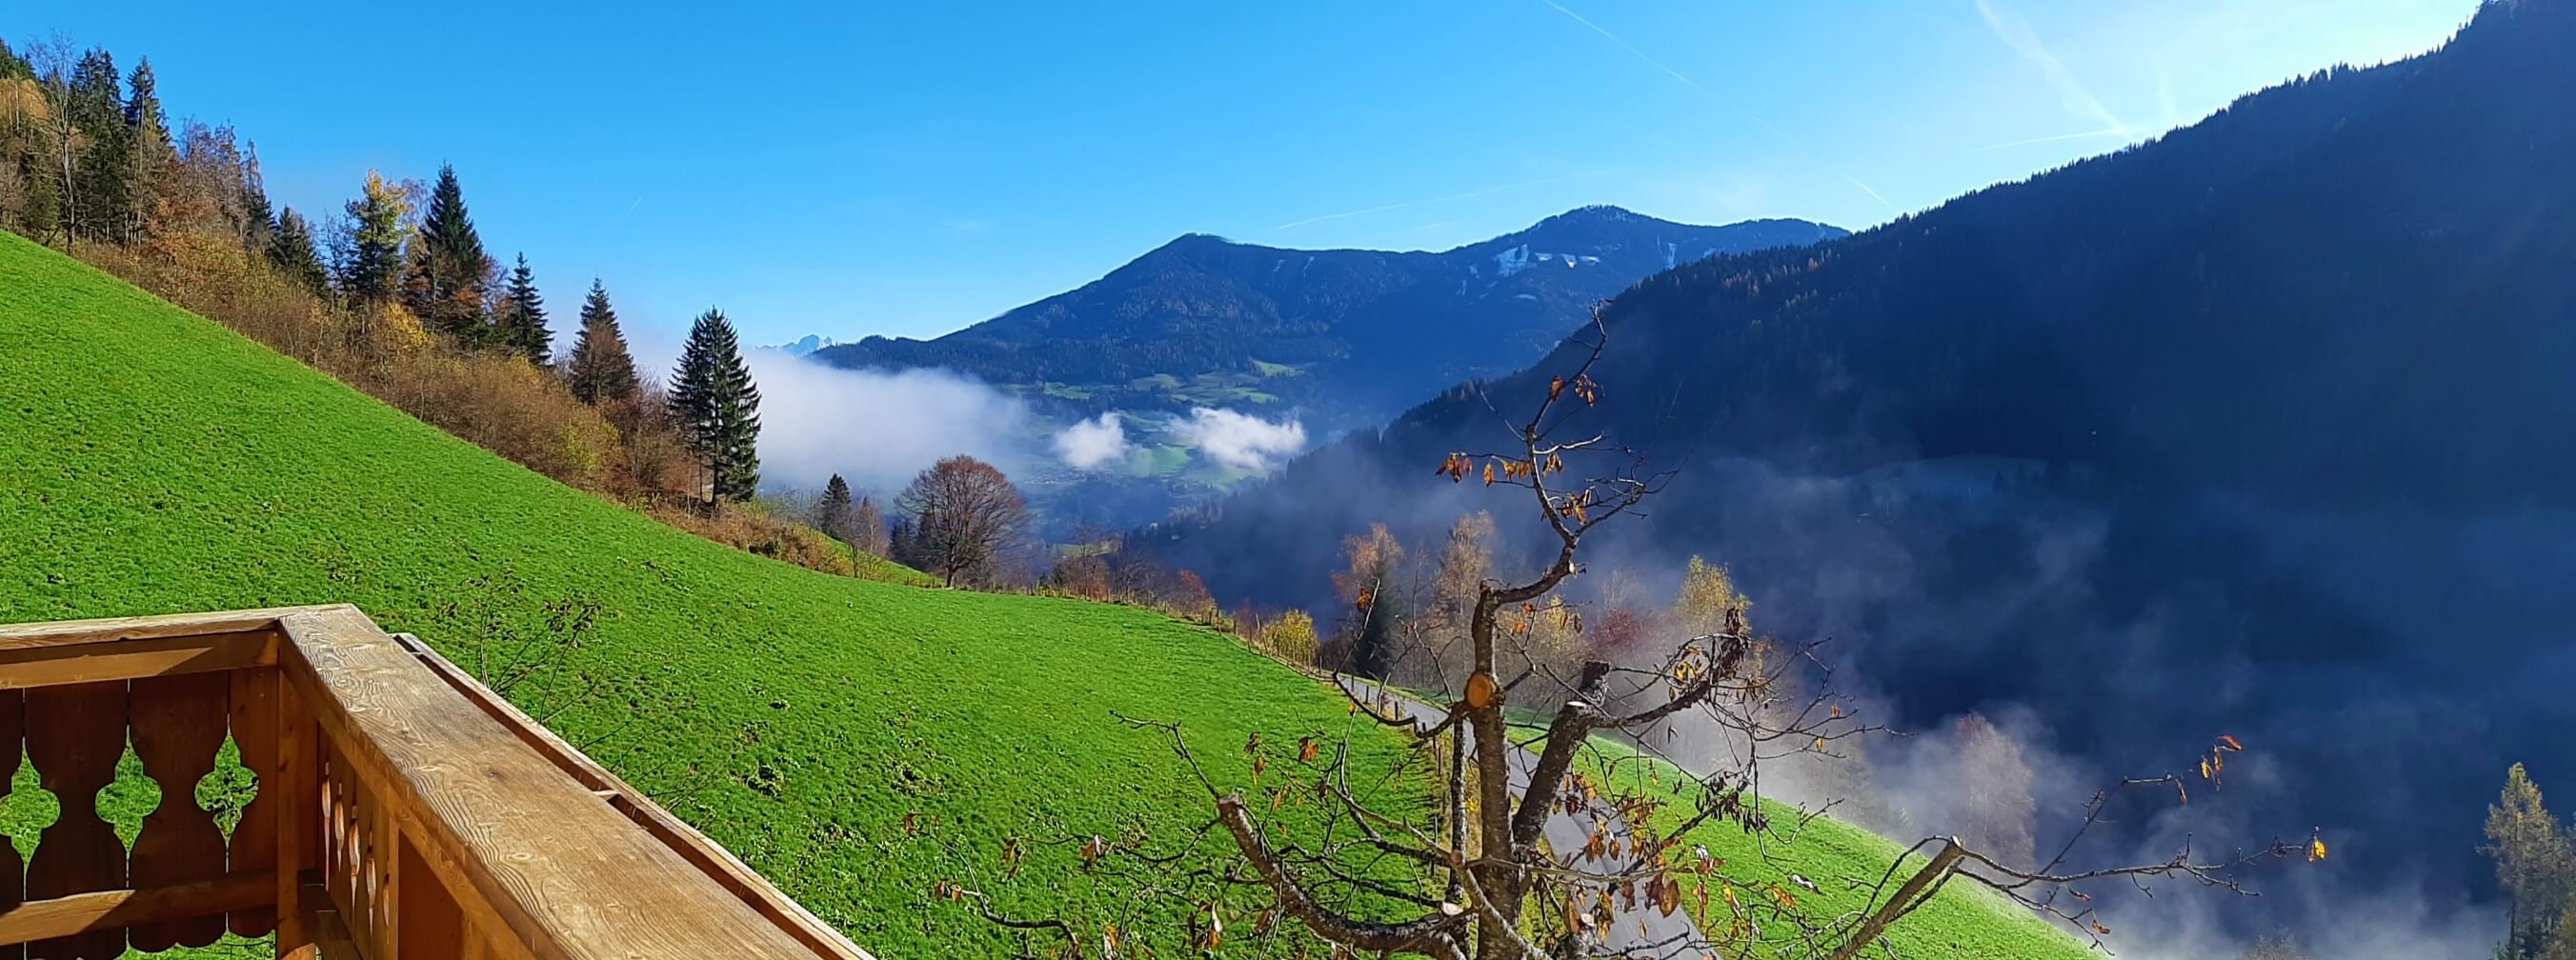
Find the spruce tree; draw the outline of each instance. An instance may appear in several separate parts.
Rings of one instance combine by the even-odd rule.
[[[145,230],[161,213],[161,205],[171,189],[178,158],[157,93],[157,80],[147,57],[139,60],[131,75],[124,108],[125,146],[122,159],[126,167],[122,176],[129,199],[128,223],[124,226],[128,241]]]
[[[413,251],[403,285],[404,302],[428,327],[447,333],[469,347],[492,343],[493,331],[486,313],[486,297],[493,264],[486,253],[463,200],[460,185],[452,165],[443,164],[420,223],[418,249]]]
[[[669,399],[670,417],[679,427],[693,455],[706,470],[709,480],[708,506],[722,499],[746,500],[755,492],[758,481],[757,434],[759,393],[742,358],[737,335],[720,310],[712,308],[696,319],[683,349]]]
[[[580,325],[566,369],[569,386],[576,397],[589,404],[633,402],[640,394],[640,382],[613,308],[602,284],[596,278],[580,311]]]
[[[546,315],[530,269],[522,252],[508,277],[500,312],[495,321],[497,336],[503,346],[526,355],[531,363],[543,367],[551,361],[551,334],[546,325]]]
[[[855,532],[852,493],[844,478],[838,473],[831,475],[817,508],[816,525],[826,535],[850,545],[856,550],[860,549]]]
[[[68,118],[81,143],[71,185],[78,204],[66,206],[65,213],[74,220],[65,224],[73,232],[118,240],[132,206],[126,186],[128,131],[125,119],[121,79],[107,50],[93,48],[83,55],[74,69],[68,91]]]
[[[290,207],[280,213],[264,251],[266,260],[283,275],[301,284],[317,295],[328,294],[329,278],[320,260],[311,232],[304,218]]]
[[[264,253],[270,248],[276,227],[276,219],[266,193],[254,142],[246,145],[239,193],[241,200],[238,229],[245,250],[255,253]]]

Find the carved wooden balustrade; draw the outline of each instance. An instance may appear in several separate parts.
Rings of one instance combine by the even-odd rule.
[[[275,932],[278,956],[416,960],[439,958],[869,957],[722,850],[411,638],[388,635],[354,607],[331,606],[0,627],[0,792],[19,774],[21,755],[61,810],[23,865],[11,844],[0,841],[0,960],[117,957],[128,947],[155,950]],[[119,778],[128,749],[162,796],[128,846],[92,800]],[[258,787],[229,835],[196,799],[198,785],[223,762],[227,739]]]

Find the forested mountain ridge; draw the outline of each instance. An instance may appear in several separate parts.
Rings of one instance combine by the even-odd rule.
[[[1651,273],[1708,256],[1770,247],[1802,246],[1845,234],[1836,228],[1795,220],[1760,220],[1715,227],[1677,224],[1612,207],[1586,207],[1548,218],[1526,230],[1442,252],[1310,251],[1250,245],[1201,234],[1179,237],[1089,284],[931,341],[879,337],[823,347],[816,356],[837,366],[897,369],[937,366],[1024,391],[1031,400],[1078,416],[1112,410],[1174,410],[1226,403],[1301,408],[1312,425],[1323,429],[1381,422],[1411,400],[1470,377],[1499,375],[1529,364],[1580,322],[1587,307]]]
[[[2559,577],[2576,567],[2576,306],[2576,20],[2576,3],[2492,2],[2442,50],[2398,63],[2323,71],[2259,93],[2156,141],[1984,191],[1815,249],[1720,256],[1647,279],[1610,307],[1601,405],[1582,420],[1680,474],[1652,514],[1609,551],[1643,559],[1696,551],[1729,561],[1784,635],[1831,636],[1863,676],[1902,676],[1895,715],[1916,723],[2006,699],[2036,707],[2078,759],[2113,770],[2222,722],[2281,757],[2272,787],[2328,827],[2371,837],[2356,859],[2421,865],[2432,888],[2468,883],[2476,809],[2508,757],[2576,763],[2576,749],[2544,732],[2565,729],[2563,627],[2576,613]],[[1428,479],[1447,451],[1488,449],[1503,439],[1486,403],[1519,410],[1581,346],[1571,343],[1526,372],[1441,394],[1385,428],[1316,450],[1198,519],[1134,540],[1201,574],[1220,597],[1301,603],[1321,595],[1341,537],[1385,521],[1427,544],[1479,491]]]

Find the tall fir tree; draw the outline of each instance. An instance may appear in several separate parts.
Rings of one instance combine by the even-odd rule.
[[[640,382],[615,312],[602,283],[595,279],[580,311],[580,325],[565,369],[570,388],[578,399],[592,405],[631,403],[640,396]]]
[[[856,536],[853,497],[850,487],[840,474],[834,473],[829,479],[817,507],[816,526],[824,534],[851,546],[856,550],[862,550]]]
[[[485,303],[494,264],[486,253],[463,200],[461,187],[452,165],[443,163],[419,225],[419,242],[411,257],[403,283],[403,301],[427,326],[449,334],[469,346],[490,345],[495,339]]]
[[[334,255],[335,279],[343,296],[358,307],[378,307],[391,303],[397,291],[409,232],[403,224],[411,209],[402,189],[371,169],[366,176],[361,196],[344,207],[346,221],[338,235]]]
[[[92,48],[80,58],[68,85],[67,120],[77,131],[78,152],[70,192],[78,201],[65,205],[66,227],[72,233],[116,240],[131,211],[130,197],[126,188],[128,129],[126,124],[121,79],[108,50]]]
[[[712,308],[695,320],[680,358],[669,400],[669,414],[687,441],[690,451],[708,476],[708,506],[725,499],[746,500],[756,491],[759,475],[757,451],[759,393],[740,354],[738,336],[721,311]]]
[[[264,250],[265,257],[282,275],[301,284],[317,295],[327,294],[330,290],[328,274],[321,261],[309,227],[303,217],[290,207],[280,213]]]
[[[276,219],[266,193],[254,142],[246,144],[242,168],[242,180],[239,190],[241,201],[238,229],[245,250],[257,253],[265,253],[271,244],[276,226]]]
[[[507,278],[502,302],[494,323],[496,338],[502,346],[525,355],[533,364],[543,367],[550,363],[552,354],[551,336],[541,298],[524,253],[517,256],[516,265]]]
[[[124,110],[125,138],[123,179],[129,199],[128,220],[123,229],[127,241],[150,230],[161,213],[164,201],[171,192],[178,159],[164,111],[157,95],[157,80],[148,58],[139,59],[128,81]]]

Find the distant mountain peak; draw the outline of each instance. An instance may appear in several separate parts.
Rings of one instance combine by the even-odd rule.
[[[837,345],[840,341],[817,334],[809,334],[795,340],[780,344],[771,345],[767,348],[783,351],[793,356],[808,356],[824,348]]]

